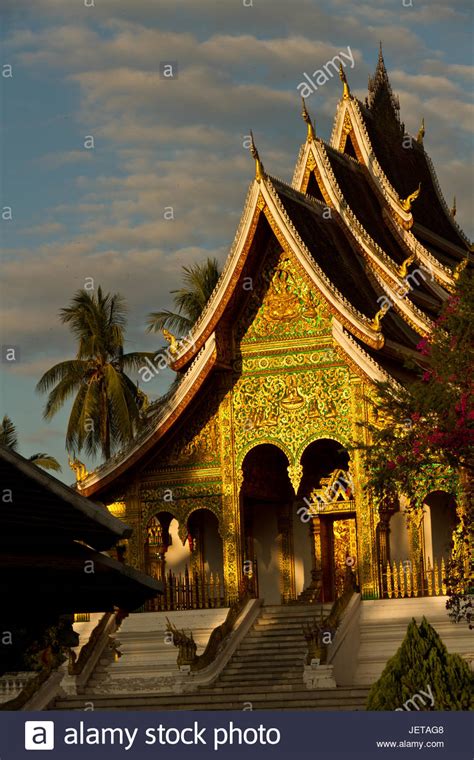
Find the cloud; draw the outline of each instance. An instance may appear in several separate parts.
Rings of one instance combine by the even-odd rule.
[[[38,159],[39,163],[48,168],[55,169],[68,164],[87,161],[91,161],[93,157],[93,150],[83,149],[85,150],[75,150],[50,153],[43,156]]]

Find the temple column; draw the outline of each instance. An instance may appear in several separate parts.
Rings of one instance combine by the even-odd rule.
[[[138,484],[132,484],[125,496],[125,502],[126,506],[125,519],[127,523],[131,526],[133,530],[132,534],[128,540],[127,560],[130,565],[142,571],[146,572],[145,553],[146,531],[146,526],[142,526],[142,507]]]
[[[242,579],[242,539],[240,493],[243,480],[243,473],[236,463],[233,429],[232,390],[223,388],[224,394],[219,409],[219,419],[222,471],[222,517],[220,529],[223,543],[223,557],[225,592],[227,599],[227,603],[231,603],[238,597]]]
[[[312,516],[310,526],[310,531],[312,554],[312,572],[311,570],[312,581],[310,587],[314,592],[314,600],[323,602],[323,586],[322,563],[321,523],[321,518],[318,516]]]
[[[390,530],[389,523],[392,512],[385,510],[379,510],[380,520],[377,529],[378,551],[379,573],[380,594],[382,598],[385,598],[387,589],[386,588],[386,572],[387,564],[390,560]]]
[[[277,527],[279,535],[279,558],[281,585],[282,601],[285,602],[295,599],[294,552],[292,530],[292,520],[289,514],[288,504],[284,506],[280,508],[277,520]]]

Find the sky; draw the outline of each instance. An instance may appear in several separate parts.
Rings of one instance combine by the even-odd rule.
[[[63,467],[62,479],[73,482],[64,445],[69,406],[48,423],[42,417],[45,399],[34,391],[37,381],[51,365],[75,355],[74,340],[57,313],[85,283],[125,295],[129,311],[126,350],[154,350],[163,344],[161,337],[145,333],[148,312],[173,306],[169,292],[180,285],[181,268],[215,255],[222,265],[232,242],[254,168],[245,140],[251,128],[267,172],[290,183],[300,145],[306,139],[297,84],[337,54],[350,48],[355,64],[346,71],[353,94],[365,98],[368,75],[374,73],[380,39],[393,89],[400,99],[402,119],[409,133],[416,135],[423,115],[426,127],[425,148],[433,160],[448,205],[456,194],[459,223],[472,238],[473,57],[471,0],[375,0],[364,2],[349,0],[136,0],[2,0],[0,99],[2,118],[0,153],[2,176],[0,208],[12,208],[0,218],[2,255],[0,345],[16,347],[17,362],[2,363],[0,415],[9,414],[18,428],[20,452],[27,456],[42,450],[56,456]],[[319,136],[329,141],[342,83],[334,77],[306,100]],[[167,371],[148,383],[145,390],[153,399],[165,391],[172,374]],[[174,77],[164,76],[166,66],[172,64]]]

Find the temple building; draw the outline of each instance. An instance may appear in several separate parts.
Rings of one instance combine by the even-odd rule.
[[[270,175],[252,141],[256,170],[230,252],[212,297],[189,335],[170,339],[171,364],[180,381],[166,400],[151,406],[146,427],[134,442],[77,484],[81,494],[104,505],[133,528],[125,558],[132,566],[166,582],[168,590],[150,609],[161,609],[181,592],[181,606],[225,605],[237,597],[246,576],[254,580],[256,594],[270,604],[335,600],[341,590],[347,566],[354,570],[363,599],[443,594],[442,566],[451,552],[451,535],[462,508],[453,498],[453,474],[438,472],[424,484],[425,508],[419,520],[407,521],[403,513],[411,494],[388,506],[375,504],[366,490],[362,456],[353,446],[367,434],[361,425],[374,414],[370,399],[377,381],[391,379],[402,385],[409,377],[404,360],[417,355],[416,345],[429,333],[470,254],[470,245],[442,195],[435,172],[424,146],[425,123],[414,138],[406,132],[381,53],[364,102],[353,95],[341,67],[342,90],[329,143],[320,138],[303,102],[307,134],[298,156],[291,185]]]

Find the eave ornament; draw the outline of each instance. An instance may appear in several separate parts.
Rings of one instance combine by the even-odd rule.
[[[382,328],[381,326],[381,322],[383,318],[391,306],[389,304],[385,304],[376,314],[371,323],[371,327],[377,332],[380,333]]]
[[[408,267],[411,266],[414,262],[416,258],[416,253],[412,253],[400,266],[398,269],[398,273],[400,277],[404,278],[407,277],[408,273]]]
[[[178,342],[177,338],[165,328],[163,328],[162,333],[164,337],[169,343],[169,351],[172,356],[177,355],[179,351]]]
[[[90,473],[87,470],[84,464],[77,459],[72,459],[68,456],[68,463],[70,467],[75,473],[76,479],[76,483],[80,483],[86,479]]]
[[[453,272],[453,279],[457,282],[460,278],[462,273],[466,267],[469,262],[469,259],[467,255],[466,256],[454,269]]]
[[[403,209],[408,212],[411,211],[411,207],[413,202],[419,197],[421,190],[421,181],[418,188],[405,199],[400,199],[400,204]]]

